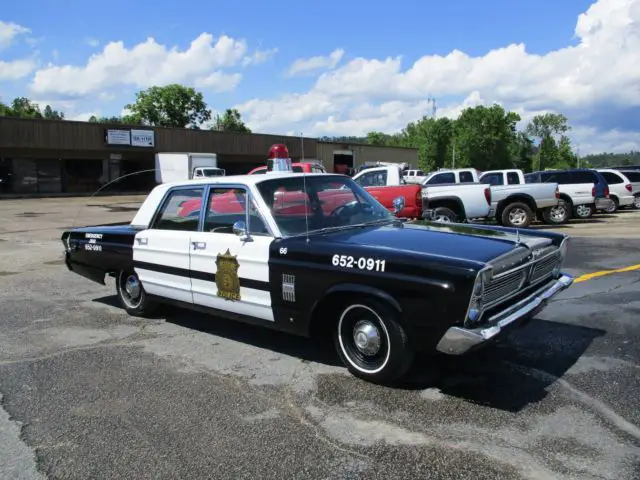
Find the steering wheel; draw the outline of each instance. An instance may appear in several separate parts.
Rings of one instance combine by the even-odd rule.
[[[342,216],[344,212],[348,209],[352,211],[351,215],[365,211],[369,206],[361,203],[354,199],[353,201],[346,203],[335,208],[328,216]]]

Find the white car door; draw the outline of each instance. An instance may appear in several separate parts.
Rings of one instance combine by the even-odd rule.
[[[148,228],[137,233],[134,240],[133,251],[134,268],[146,292],[151,295],[156,295],[192,304],[191,281],[189,273],[190,263],[190,243],[192,233],[197,231],[199,218],[198,214],[205,190],[204,186],[184,186],[170,189],[161,204],[158,212]],[[189,215],[190,210],[196,214]]]
[[[273,239],[252,200],[249,213],[250,222],[248,231],[250,236],[248,239],[234,232],[234,226],[239,222],[246,223],[247,189],[242,186],[227,186],[222,184],[211,186],[208,195],[207,208],[202,220],[202,230],[190,234],[190,266],[193,300],[195,304],[207,307],[249,316],[274,322],[269,284],[269,248]]]

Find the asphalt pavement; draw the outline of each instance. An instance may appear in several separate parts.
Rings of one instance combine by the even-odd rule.
[[[639,479],[640,473],[640,270],[609,274],[574,284],[527,326],[499,344],[466,358],[441,357],[417,362],[406,385],[399,388],[379,387],[351,377],[330,349],[307,340],[173,308],[163,309],[161,317],[146,320],[129,317],[116,305],[113,283],[103,288],[65,270],[59,238],[63,226],[114,222],[131,217],[136,205],[94,198],[78,213],[79,199],[0,201],[0,395],[0,479],[64,478],[69,479],[200,479],[338,479]],[[610,227],[606,237],[572,226],[572,245],[565,269],[574,276],[640,264],[640,235],[636,235],[640,214],[619,213],[620,239]]]

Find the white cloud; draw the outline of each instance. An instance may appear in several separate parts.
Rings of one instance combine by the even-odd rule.
[[[20,35],[31,33],[31,30],[27,28],[17,24],[13,22],[5,22],[0,20],[0,50],[9,46],[14,42],[16,37]]]
[[[92,47],[98,47],[100,44],[99,40],[92,38],[90,38],[86,40],[87,44]]]
[[[306,59],[298,59],[292,64],[287,72],[288,76],[292,76],[309,73],[315,70],[326,69],[334,69],[344,56],[344,49],[336,49],[327,56],[316,56]]]
[[[82,66],[65,65],[61,66],[50,64],[45,68],[37,71],[30,86],[33,92],[40,94],[75,96],[85,96],[120,85],[132,86],[143,88],[153,85],[164,85],[174,82],[187,82],[211,74],[215,69],[233,66],[243,59],[247,50],[247,46],[244,40],[238,40],[225,36],[219,37],[215,43],[212,35],[204,33],[192,41],[188,49],[182,51],[159,44],[152,38],[129,49],[121,41],[108,43],[101,52],[90,57],[86,65]]]
[[[272,57],[278,52],[278,48],[274,48],[266,50],[257,50],[253,55],[244,57],[242,63],[243,66],[255,65],[260,64],[265,62]]]
[[[524,44],[511,44],[474,58],[456,49],[446,55],[425,55],[404,69],[401,56],[378,59],[356,58],[335,70],[321,74],[310,91],[271,99],[253,99],[237,106],[249,126],[255,131],[282,132],[295,128],[316,135],[361,135],[371,130],[396,131],[429,112],[428,96],[438,99],[438,116],[457,116],[464,105],[498,102],[528,120],[536,113],[555,111],[565,113],[574,127],[574,136],[581,144],[581,153],[606,147],[614,151],[623,150],[638,141],[621,123],[623,118],[635,118],[636,124],[640,125],[640,115],[632,110],[640,107],[640,0],[599,0],[577,18],[575,29],[576,44],[542,55],[530,54]],[[316,57],[292,66],[294,73],[316,68],[330,68],[326,58]],[[618,125],[604,125],[603,110],[608,112],[607,118]]]
[[[205,77],[201,77],[196,80],[195,85],[200,88],[206,89],[218,93],[235,89],[242,79],[242,75],[238,73],[228,74],[218,71],[217,71]]]
[[[36,65],[34,61],[30,59],[19,59],[21,60],[7,61],[7,62],[0,60],[0,81],[9,81],[21,79],[30,74],[36,67]]]

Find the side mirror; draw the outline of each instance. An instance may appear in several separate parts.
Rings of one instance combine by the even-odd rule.
[[[393,205],[393,211],[394,215],[397,215],[403,209],[405,205],[405,201],[404,197],[397,197],[395,198],[394,198],[392,203]]]
[[[250,241],[251,239],[245,222],[243,221],[238,221],[233,224],[233,233],[237,236],[243,241]]]

